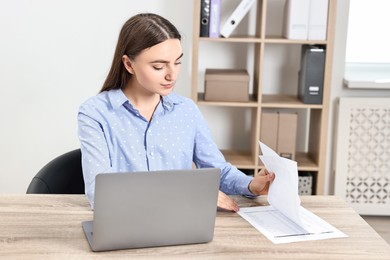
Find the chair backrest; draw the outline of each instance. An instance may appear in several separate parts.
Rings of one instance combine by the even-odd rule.
[[[27,194],[84,194],[84,182],[81,163],[81,153],[80,148],[66,153],[54,159],[44,166],[33,178],[27,190]]]

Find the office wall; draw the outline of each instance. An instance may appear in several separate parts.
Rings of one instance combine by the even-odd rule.
[[[188,7],[190,1],[174,0],[145,0],[141,1],[119,0],[112,1],[104,0],[60,0],[56,1],[46,0],[0,0],[0,145],[0,193],[24,193],[31,179],[42,166],[53,158],[65,152],[79,147],[76,118],[79,105],[85,100],[99,91],[111,64],[113,53],[120,28],[129,17],[140,12],[155,12],[164,16],[173,22],[183,34],[183,47],[185,54],[182,67],[182,73],[175,90],[181,94],[189,96],[192,29],[192,10]]]

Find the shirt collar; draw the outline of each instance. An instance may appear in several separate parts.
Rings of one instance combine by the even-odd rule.
[[[115,89],[108,91],[108,94],[107,94],[112,107],[115,109],[117,109],[123,105],[124,103],[129,102],[128,98],[126,97],[121,89]]]
[[[108,95],[111,105],[114,109],[117,109],[123,105],[127,102],[131,104],[121,89],[116,89],[108,91]],[[163,96],[161,102],[164,109],[164,110],[171,111],[173,110],[174,106],[178,104],[183,103],[183,100],[175,93],[173,92],[166,96]]]
[[[165,96],[162,97],[162,102],[161,102],[164,109],[164,110],[171,111],[173,110],[174,106],[175,105],[179,104],[183,102],[178,95],[173,92],[172,91],[169,95]]]

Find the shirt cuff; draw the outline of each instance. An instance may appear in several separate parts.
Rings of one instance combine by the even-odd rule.
[[[242,195],[249,198],[254,198],[258,196],[258,195],[253,194],[249,189],[249,185],[250,183],[253,179],[253,177],[249,176],[245,176],[242,181],[240,186],[241,190],[241,195]]]

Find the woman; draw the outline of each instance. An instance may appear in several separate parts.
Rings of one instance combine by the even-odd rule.
[[[208,127],[199,110],[192,100],[178,95],[172,92],[180,70],[181,60],[183,56],[180,33],[169,21],[156,14],[145,13],[133,16],[124,25],[121,30],[110,71],[99,94],[91,98],[81,105],[78,116],[79,133],[82,155],[82,162],[86,193],[93,208],[95,179],[97,173],[108,172],[128,172],[176,169],[191,169],[194,162],[198,168],[213,167],[221,169],[221,181],[217,205],[221,208],[234,211],[239,209],[236,203],[225,194],[238,194],[250,196],[267,194],[269,185],[274,177],[263,170],[255,178],[249,177],[227,162],[213,141]]]

